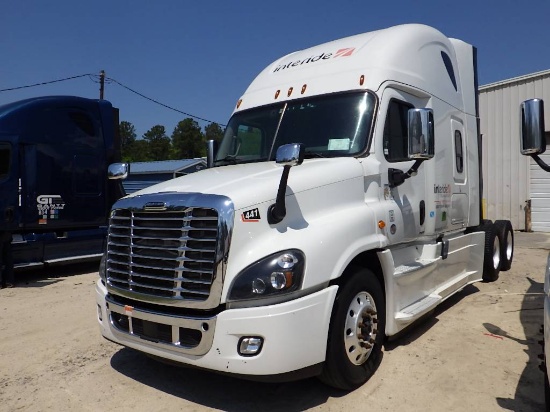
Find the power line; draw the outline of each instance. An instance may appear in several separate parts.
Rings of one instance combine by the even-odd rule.
[[[81,74],[83,75],[79,75],[50,81],[21,86],[10,88],[4,89],[0,89],[0,92],[11,91],[16,90],[33,87],[45,85],[60,82],[74,79],[89,76],[97,76],[93,74]]]
[[[139,96],[166,108],[187,116],[192,118],[211,123],[217,123],[221,127],[226,127],[226,125],[209,120],[183,111],[163,103],[155,99],[149,97],[123,84],[115,79],[104,76],[104,82],[110,84],[115,83],[124,88]],[[88,77],[93,83],[101,83],[101,76],[91,73],[83,74],[50,81],[15,87],[12,88],[0,89],[0,92],[12,91],[55,83],[84,77]]]
[[[160,102],[154,99],[144,95],[138,91],[134,90],[118,81],[112,78],[106,77],[106,80],[115,83],[124,88],[146,99],[164,107],[179,113],[187,116],[193,118],[207,122],[213,123],[217,123],[207,119],[197,116],[191,114],[180,110],[173,107]],[[223,127],[227,125],[218,123],[218,124]]]

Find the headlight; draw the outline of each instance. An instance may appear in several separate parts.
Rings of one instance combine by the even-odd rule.
[[[99,269],[99,275],[101,279],[103,284],[106,284],[106,253],[104,253],[101,259]]]
[[[234,280],[230,288],[229,293],[228,300],[232,301],[254,299],[259,299],[269,297],[274,297],[291,293],[300,289],[301,287],[305,262],[305,256],[301,251],[293,249],[292,250],[282,251],[268,256],[254,263],[243,270]]]

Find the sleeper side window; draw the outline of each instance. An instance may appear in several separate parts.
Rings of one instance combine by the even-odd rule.
[[[455,133],[454,140],[455,138],[455,158],[456,170],[458,173],[462,173],[464,169],[464,162],[463,149],[462,136],[460,131],[456,130]]]
[[[389,103],[385,122],[383,142],[384,148],[384,155],[389,162],[408,161],[408,110],[415,107],[408,103],[392,99]]]

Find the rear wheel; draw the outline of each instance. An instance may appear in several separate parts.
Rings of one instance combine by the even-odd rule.
[[[480,227],[481,230],[485,232],[484,259],[483,275],[482,276],[483,280],[487,282],[492,282],[498,280],[501,264],[501,239],[496,227],[491,221],[483,221],[483,223]]]
[[[501,240],[500,251],[500,256],[501,264],[500,271],[506,271],[510,269],[512,264],[514,248],[514,237],[512,225],[510,221],[506,220],[497,220],[494,224]]]
[[[351,390],[356,388],[365,382],[373,375],[381,361],[383,344],[385,332],[385,302],[382,287],[374,274],[369,270],[362,268],[354,268],[340,290],[334,304],[328,338],[326,359],[323,371],[319,378],[326,384],[340,389]]]

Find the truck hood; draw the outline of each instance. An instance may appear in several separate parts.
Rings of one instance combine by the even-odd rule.
[[[196,193],[225,195],[233,201],[236,210],[248,207],[275,199],[284,167],[273,162],[261,162],[212,168],[203,170],[149,187],[127,196],[128,198],[153,193]],[[300,192],[362,176],[363,172],[359,160],[355,158],[327,158],[325,159],[307,159],[302,164],[291,169],[288,181],[287,195]]]

